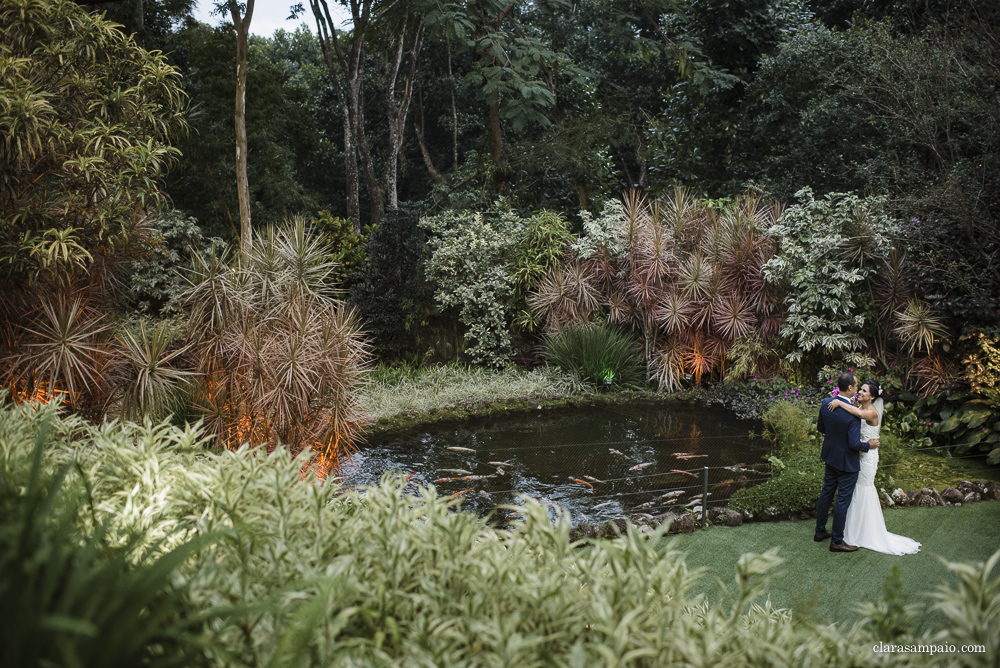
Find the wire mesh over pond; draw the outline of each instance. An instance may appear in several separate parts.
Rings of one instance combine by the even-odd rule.
[[[610,407],[563,408],[491,417],[379,434],[347,461],[342,473],[346,485],[376,484],[383,473],[393,471],[412,476],[411,483],[436,486],[440,495],[463,493],[463,509],[484,514],[503,504],[516,504],[520,495],[534,498],[554,512],[557,505],[569,510],[573,522],[592,522],[640,513],[655,514],[703,505],[705,467],[708,467],[709,507],[723,504],[734,492],[762,481],[767,448],[750,438],[750,430],[759,430],[760,424],[739,419],[724,409],[645,405],[618,405]]]

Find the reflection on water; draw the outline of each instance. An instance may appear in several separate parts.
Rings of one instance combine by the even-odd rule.
[[[516,504],[518,495],[533,497],[554,512],[556,505],[568,509],[574,524],[627,516],[638,512],[654,514],[696,503],[703,489],[703,467],[709,467],[710,508],[759,477],[734,465],[759,463],[766,451],[750,443],[747,433],[758,425],[740,420],[722,409],[661,407],[645,405],[572,408],[518,414],[382,434],[371,441],[347,463],[342,473],[346,485],[375,484],[384,472],[395,471],[413,475],[413,483],[436,486],[442,496],[464,491],[463,509],[485,514],[501,504]]]

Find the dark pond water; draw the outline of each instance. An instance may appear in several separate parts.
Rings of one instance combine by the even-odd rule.
[[[646,405],[558,409],[516,414],[378,435],[349,461],[342,474],[347,485],[376,484],[383,472],[396,471],[413,475],[413,483],[436,486],[443,495],[463,492],[463,509],[486,514],[502,504],[516,504],[519,495],[533,497],[554,512],[557,505],[569,510],[574,524],[628,516],[636,513],[659,514],[670,509],[700,505],[703,488],[704,467],[708,467],[709,507],[722,503],[742,487],[751,486],[763,478],[752,467],[766,458],[766,450],[747,436],[758,424],[739,420],[723,409],[666,407]]]

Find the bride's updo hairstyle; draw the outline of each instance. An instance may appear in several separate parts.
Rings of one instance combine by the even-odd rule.
[[[873,401],[879,398],[883,398],[884,390],[881,386],[877,380],[873,379],[864,382],[863,385],[868,385],[871,396]]]

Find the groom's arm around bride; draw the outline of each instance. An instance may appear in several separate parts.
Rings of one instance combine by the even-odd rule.
[[[846,516],[857,480],[860,467],[859,454],[878,447],[878,439],[871,439],[867,442],[861,441],[861,420],[845,411],[829,411],[827,407],[831,401],[846,401],[851,399],[858,390],[857,380],[853,373],[845,373],[838,377],[839,396],[832,398],[824,399],[820,408],[817,426],[820,433],[824,435],[821,458],[826,463],[823,487],[817,506],[817,522],[814,540],[819,541],[832,537],[830,551],[853,551],[858,548],[843,543],[843,538]],[[834,510],[833,531],[829,532],[825,529],[830,507],[835,493],[837,498]]]

